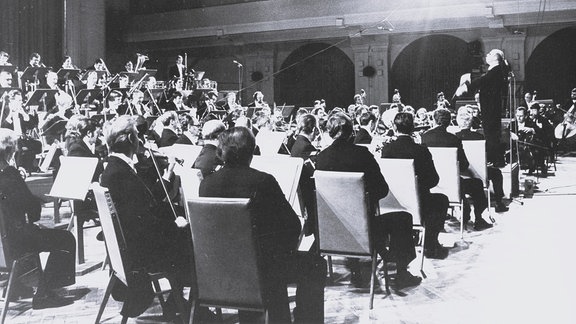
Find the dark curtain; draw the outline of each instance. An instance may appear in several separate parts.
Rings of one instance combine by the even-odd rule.
[[[537,91],[537,99],[553,99],[555,103],[563,104],[570,99],[570,90],[576,87],[576,41],[576,27],[571,27],[556,32],[549,36],[538,45],[533,52],[527,62],[526,67],[525,87],[523,93]]]
[[[36,52],[42,56],[42,60],[46,66],[50,66],[59,67],[62,59],[64,9],[63,0],[0,0],[0,49],[9,53],[11,57],[10,60],[14,65],[23,66],[28,64],[28,59],[31,53]]]
[[[433,35],[421,38],[408,45],[399,55],[394,62],[390,73],[389,92],[389,97],[392,98],[394,89],[398,89],[401,95],[402,102],[412,106],[416,109],[423,107],[430,109],[436,101],[436,94],[442,91],[453,106],[452,97],[459,84],[460,76],[465,73],[472,72],[472,54],[469,44],[458,38],[446,35]]]
[[[346,107],[353,102],[355,83],[353,62],[339,49],[326,44],[316,43],[302,46],[290,54],[281,67],[282,72],[277,75],[274,81],[275,95],[275,102],[280,105],[284,104],[309,107],[314,105],[314,100],[325,99],[328,109],[335,107]]]

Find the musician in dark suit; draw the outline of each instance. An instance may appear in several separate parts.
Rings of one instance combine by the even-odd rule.
[[[202,137],[204,141],[204,145],[200,153],[196,159],[192,167],[198,169],[200,169],[204,177],[205,177],[214,172],[219,167],[223,165],[223,162],[217,154],[218,143],[219,145],[218,137],[226,128],[222,121],[218,120],[210,120],[205,123],[202,129]]]
[[[299,119],[296,132],[296,137],[290,151],[291,157],[299,157],[303,159],[304,163],[299,182],[299,186],[302,196],[303,203],[307,214],[307,218],[304,227],[304,232],[306,236],[315,233],[317,221],[315,199],[315,184],[312,178],[314,171],[314,165],[318,149],[311,143],[319,134],[319,130],[317,126],[317,121],[313,114],[306,114]]]
[[[409,113],[399,113],[395,116],[393,127],[397,136],[396,140],[389,142],[382,147],[382,158],[414,159],[414,168],[418,183],[419,196],[421,204],[420,209],[422,211],[423,223],[426,227],[425,248],[425,256],[429,258],[440,259],[446,258],[448,254],[448,250],[439,243],[438,238],[439,232],[443,230],[449,204],[448,198],[444,194],[436,193],[431,193],[430,189],[436,186],[439,182],[439,178],[433,162],[431,154],[426,146],[415,143],[411,135],[414,130],[414,125],[413,116]]]
[[[159,181],[164,181],[166,185],[171,186],[167,179],[171,179],[173,163],[168,167],[162,179],[158,179],[153,187],[148,186],[149,181],[141,178],[134,166],[133,157],[139,146],[135,119],[130,116],[121,116],[105,129],[106,139],[110,152],[107,165],[102,174],[100,182],[102,186],[108,188],[118,214],[126,241],[129,260],[125,260],[130,265],[130,274],[165,271],[174,275],[177,281],[171,282],[172,290],[172,298],[182,299],[182,288],[184,284],[191,281],[190,275],[191,271],[190,231],[186,219],[179,215],[175,215],[164,201],[165,195]],[[153,296],[148,300],[140,300],[133,303],[125,303],[143,312]],[[139,300],[141,295],[129,295]],[[134,310],[123,309],[121,313],[129,312]],[[144,290],[152,289],[144,286]],[[137,310],[135,316],[139,315]]]
[[[349,141],[354,127],[351,120],[345,113],[335,113],[328,118],[327,127],[329,134],[334,140],[332,144],[317,155],[316,170],[352,172],[363,172],[366,190],[370,197],[371,206],[375,206],[379,200],[387,195],[389,188],[372,153],[365,147],[355,145]],[[396,261],[397,265],[397,273],[395,283],[398,288],[418,285],[421,281],[421,277],[413,276],[407,269],[408,264],[416,257],[412,235],[412,216],[405,212],[394,212],[373,217],[371,227],[374,240],[374,246],[380,255]],[[358,276],[357,271],[363,271],[355,267],[353,262],[351,270],[353,276]],[[390,251],[386,251],[386,239],[390,235]]]
[[[164,127],[159,140],[157,144],[159,148],[160,147],[170,146],[177,142],[179,137],[177,132],[180,126],[179,118],[177,113],[173,111],[168,111],[163,114],[162,119]]]
[[[374,115],[368,111],[364,111],[359,117],[359,123],[360,127],[355,136],[354,140],[354,144],[370,144],[372,140],[371,132],[371,128],[372,124],[377,120]]]
[[[499,166],[504,165],[504,153],[501,143],[501,134],[502,96],[506,95],[509,74],[511,70],[507,62],[504,58],[504,54],[501,50],[493,49],[486,56],[485,61],[489,65],[488,72],[479,78],[474,80],[467,80],[467,83],[458,88],[456,92],[458,96],[466,92],[474,92],[479,90],[479,96],[483,132],[486,138],[487,161]]]
[[[457,157],[461,174],[468,174],[469,163],[462,146],[462,141],[456,136],[448,132],[447,128],[451,121],[451,113],[446,109],[438,109],[434,111],[434,127],[421,135],[421,142],[428,147],[453,147],[457,148]],[[465,196],[466,193],[472,197],[475,217],[474,230],[482,230],[493,227],[482,218],[482,214],[488,206],[487,198],[484,192],[482,180],[476,178],[470,177],[465,178],[461,177],[460,186],[461,184],[461,195],[464,201],[464,212],[463,219],[466,225],[470,218],[470,207]]]
[[[500,169],[495,167],[492,165],[487,165],[487,177],[492,183],[494,191],[494,196],[496,203],[495,211],[499,213],[510,210],[503,202],[504,193],[503,188],[503,177]],[[473,122],[473,115],[461,108],[458,112],[456,119],[460,130],[454,134],[463,141],[470,140],[483,140],[486,138],[481,134],[470,129]]]
[[[168,79],[177,78],[182,79],[185,77],[187,70],[186,66],[183,63],[183,57],[179,54],[176,58],[176,64],[171,66],[170,66],[169,70]]]
[[[224,167],[208,176],[201,182],[199,192],[201,197],[252,198],[255,215],[255,226],[258,232],[260,252],[265,280],[266,291],[270,293],[269,316],[271,322],[291,323],[286,287],[288,283],[297,283],[296,307],[294,311],[295,322],[310,323],[324,323],[324,290],[326,271],[326,261],[313,253],[297,251],[298,239],[300,232],[300,223],[298,217],[283,194],[279,185],[272,175],[250,168],[256,139],[246,127],[234,127],[223,132],[219,139],[219,153],[224,163]],[[240,322],[253,322],[254,318],[245,312],[240,312]]]
[[[75,284],[75,262],[76,244],[74,236],[66,230],[43,228],[38,227],[35,223],[40,219],[41,209],[41,200],[32,194],[17,169],[10,165],[17,147],[17,136],[12,130],[0,129],[0,206],[2,211],[0,215],[3,229],[3,252],[11,253],[10,257],[16,259],[28,253],[50,252],[32,302],[33,309],[39,309],[57,307],[70,304],[74,301],[59,296],[54,290],[70,285]],[[25,292],[21,290],[13,292],[17,294]],[[17,286],[18,290],[24,288]]]
[[[545,163],[546,150],[547,148],[544,140],[545,136],[544,129],[538,126],[532,119],[528,118],[526,109],[523,107],[518,107],[516,110],[516,120],[511,121],[510,126],[509,125],[513,139],[517,140],[518,144],[520,163],[521,169],[528,169],[529,174],[531,174],[538,169],[542,171],[541,176],[547,176],[547,167]]]
[[[99,135],[94,121],[82,115],[68,121],[67,126],[66,140],[68,156],[83,157],[98,158],[96,152],[96,144]],[[73,200],[74,210],[80,224],[91,219],[98,218],[98,213],[93,194],[91,190],[84,201]],[[98,181],[100,176],[104,169],[102,161],[98,159],[98,163],[93,175],[92,182]],[[75,126],[68,126],[74,122]]]

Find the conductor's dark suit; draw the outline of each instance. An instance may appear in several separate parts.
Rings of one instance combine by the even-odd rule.
[[[298,217],[284,196],[279,185],[273,176],[246,166],[237,166],[225,165],[223,168],[207,176],[200,184],[199,193],[200,197],[252,198],[254,209],[257,213],[255,217],[255,226],[258,232],[260,246],[259,249],[262,257],[267,289],[270,294],[270,322],[290,321],[290,314],[287,297],[286,284],[297,282],[297,306],[298,312],[294,318],[307,323],[323,323],[324,295],[324,285],[326,273],[326,263],[321,257],[308,253],[297,252],[298,239],[300,232],[300,223]]]
[[[431,153],[425,146],[416,144],[410,136],[404,135],[399,135],[396,140],[386,144],[382,148],[382,158],[413,159],[415,172],[417,177],[419,196],[421,202],[422,220],[427,229],[426,234],[426,245],[429,247],[439,244],[437,240],[438,234],[443,228],[446,215],[449,203],[448,199],[444,194],[436,193],[430,193],[430,189],[436,186],[439,181],[439,177],[435,168]]]
[[[371,201],[373,205],[377,204],[379,200],[387,195],[389,190],[388,186],[372,153],[365,147],[356,145],[344,139],[336,139],[331,145],[318,154],[316,166],[317,170],[349,172],[363,172],[364,176],[366,189],[370,196]],[[380,254],[384,255],[386,248],[386,237],[390,234],[390,252],[397,261],[408,265],[410,261],[414,259],[416,255],[412,238],[412,227],[413,223],[411,214],[404,212],[397,212],[395,213],[389,213],[372,218],[372,230],[375,247]]]

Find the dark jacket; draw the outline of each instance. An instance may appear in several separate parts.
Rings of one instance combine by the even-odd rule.
[[[462,129],[454,134],[463,141],[468,140],[483,140],[486,138],[481,134],[477,132],[473,131],[469,129]]]
[[[364,129],[365,128],[360,128],[356,134],[356,135],[354,139],[354,144],[370,144],[372,140],[372,137],[369,132]]]
[[[157,142],[158,147],[162,147],[169,146],[173,145],[177,141],[179,137],[178,136],[174,131],[170,129],[164,128],[158,143]]]
[[[244,166],[235,166],[225,165],[223,168],[207,176],[200,184],[199,193],[200,197],[246,198],[252,198],[254,208],[257,212],[255,223],[258,233],[261,252],[266,264],[278,259],[282,259],[286,256],[296,252],[301,228],[299,219],[282,192],[280,186],[272,175]]]
[[[414,159],[414,168],[418,183],[418,189],[421,194],[429,194],[431,189],[437,185],[439,181],[439,177],[435,168],[432,156],[427,147],[423,145],[416,144],[410,136],[398,136],[396,140],[386,144],[382,148],[382,158],[389,158],[410,159]]]
[[[217,156],[217,147],[211,144],[205,144],[202,149],[194,163],[192,167],[201,170],[203,177],[205,177],[215,171],[216,167],[223,164],[222,160]]]
[[[316,166],[316,170],[351,172],[363,172],[367,191],[370,194],[371,202],[376,203],[388,194],[389,189],[387,184],[374,157],[366,147],[355,145],[346,139],[337,139],[328,147],[318,154]]]
[[[421,135],[421,142],[428,147],[453,147],[457,148],[457,156],[459,164],[460,171],[464,171],[468,169],[469,165],[467,158],[463,149],[462,142],[457,136],[451,133],[447,132],[445,127],[438,126],[431,129],[427,131]]]

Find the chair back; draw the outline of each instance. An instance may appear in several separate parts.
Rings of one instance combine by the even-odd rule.
[[[372,251],[369,228],[369,198],[365,189],[363,172],[347,172],[321,171],[317,170],[314,174],[316,189],[318,220],[318,239],[320,251],[327,254],[333,254],[370,256]]]
[[[380,214],[399,211],[405,211],[411,214],[415,225],[422,225],[417,180],[415,173],[413,159],[376,158],[380,169],[389,187],[389,191],[388,195],[379,201]]]
[[[262,289],[257,248],[258,244],[253,225],[253,217],[250,210],[249,199],[221,198],[195,198],[188,200],[189,209],[194,211],[194,216],[190,220],[195,267],[197,279],[197,296],[200,303],[205,305],[222,306],[239,309],[264,309],[264,299]]]
[[[5,271],[10,270],[15,257],[12,252],[11,247],[7,239],[7,231],[6,216],[9,211],[6,210],[6,207],[1,198],[0,200],[0,270]]]
[[[260,171],[268,173],[274,176],[288,201],[293,206],[296,200],[299,181],[303,166],[303,159],[298,157],[292,157],[278,154],[274,156],[254,156],[251,163],[251,167]],[[298,211],[300,209],[294,209]]]
[[[487,167],[485,143],[485,140],[475,140],[471,141],[462,141],[463,145],[463,148],[470,165],[470,167],[473,171],[483,182],[485,187],[489,186],[487,174]]]
[[[286,140],[287,136],[286,132],[261,131],[256,135],[256,144],[259,146],[262,157],[263,156],[277,155],[279,150],[281,147],[282,143]]]
[[[450,203],[460,203],[461,200],[460,195],[460,176],[459,165],[457,157],[457,148],[451,147],[428,147],[433,159],[435,168],[439,176],[439,184],[429,191],[436,193],[444,193],[448,198]]]
[[[122,229],[115,206],[107,189],[101,186],[97,183],[93,183],[90,188],[93,190],[98,210],[99,217],[110,261],[110,265],[116,276],[127,286],[126,271],[126,267],[123,260],[127,250],[126,241],[124,237]]]

